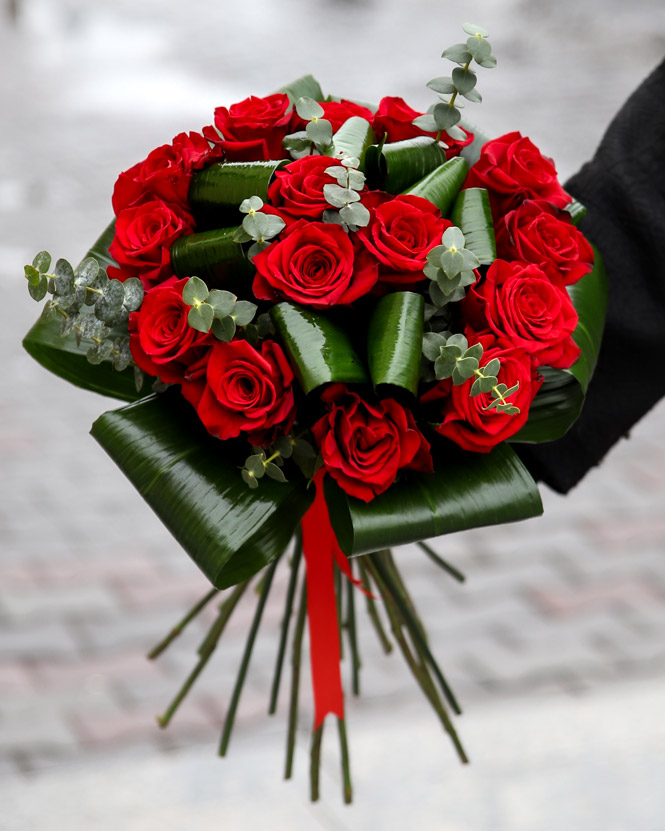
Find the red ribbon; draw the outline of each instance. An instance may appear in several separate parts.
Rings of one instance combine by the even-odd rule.
[[[334,561],[349,580],[359,586],[360,582],[353,578],[347,558],[341,550],[330,522],[329,514],[323,491],[323,471],[319,471],[314,478],[316,490],[315,500],[302,519],[303,549],[306,566],[308,617],[310,644],[310,654],[315,713],[315,730],[321,725],[329,712],[341,719],[345,718],[340,667],[340,651],[337,609],[333,572]]]

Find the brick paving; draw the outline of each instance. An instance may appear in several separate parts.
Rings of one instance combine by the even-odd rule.
[[[10,116],[0,139],[0,277],[3,288],[0,335],[3,388],[0,411],[0,777],[18,777],[62,762],[131,751],[152,753],[201,742],[213,752],[254,604],[247,596],[195,693],[166,733],[155,726],[154,716],[163,710],[191,666],[204,629],[198,620],[156,664],[143,655],[207,588],[205,581],[86,432],[96,416],[114,402],[73,389],[44,372],[20,350],[20,339],[37,315],[21,277],[22,267],[40,246],[73,260],[107,223],[111,185],[118,171],[179,130],[204,123],[214,105],[270,89],[310,68],[342,94],[358,94],[356,71],[318,56],[314,45],[304,42],[300,59],[283,45],[297,40],[264,2],[254,20],[266,51],[249,61],[246,21],[232,19],[221,56],[212,26],[184,25],[181,59],[168,50],[181,24],[174,4],[160,4],[159,22],[150,33],[157,5],[119,2],[112,15],[102,4],[26,2],[18,30],[0,22],[0,50],[14,72],[0,72],[0,108]],[[443,575],[412,545],[397,553],[447,675],[469,711],[507,698],[528,701],[541,692],[575,696],[634,679],[665,679],[665,439],[665,404],[659,405],[566,500],[546,491],[544,517],[516,526],[474,531],[435,541],[435,547],[468,575],[463,587]],[[487,0],[475,17],[489,26],[503,65],[479,82],[487,100],[476,119],[496,132],[519,126],[558,160],[564,175],[590,154],[612,112],[665,51],[665,12],[657,1],[632,4],[631,15],[617,2],[598,20],[599,2],[542,7],[529,3],[507,2],[514,22],[509,25]],[[453,22],[468,17],[459,2],[436,27],[424,27],[405,48],[404,64],[380,63],[380,43],[392,44],[406,22],[399,1],[377,4],[320,4],[316,16],[340,39],[339,10],[373,32],[371,48],[363,63],[365,99],[403,93],[415,106],[428,105],[422,82],[443,70],[435,61],[442,44],[458,37]],[[239,715],[240,723],[262,732],[285,581],[282,573],[267,609]],[[381,700],[406,708],[420,695],[396,656],[384,658],[366,630],[363,686],[369,701],[357,703],[358,712]],[[105,41],[118,47],[125,32],[125,58],[145,87],[123,92],[118,84],[132,77],[128,68],[112,81],[113,56],[103,50]],[[542,54],[519,39],[543,15]],[[409,14],[422,16],[430,6],[424,1],[409,4]],[[349,51],[359,50],[362,38],[351,32]],[[286,18],[299,7],[295,1],[281,5]],[[184,95],[200,81],[200,89],[188,102]],[[169,100],[169,78],[177,95]],[[554,117],[565,104],[565,118]]]

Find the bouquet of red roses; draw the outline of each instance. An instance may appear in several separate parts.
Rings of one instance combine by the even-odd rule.
[[[51,297],[24,345],[40,363],[75,384],[134,403],[98,418],[91,431],[210,580],[214,587],[151,654],[155,658],[219,591],[228,588],[190,678],[160,721],[164,727],[214,650],[233,609],[254,577],[258,582],[257,609],[223,731],[220,753],[225,754],[248,663],[275,569],[290,549],[290,577],[269,710],[274,713],[293,610],[295,622],[286,776],[292,771],[300,657],[306,619],[309,632],[315,711],[312,751],[312,796],[316,799],[322,725],[328,712],[338,716],[346,799],[351,796],[340,667],[340,639],[348,638],[355,693],[359,691],[355,601],[363,600],[386,652],[393,648],[375,601],[381,596],[393,637],[464,761],[466,757],[449,716],[458,705],[439,668],[389,548],[415,541],[458,580],[462,577],[421,540],[468,527],[523,519],[542,511],[537,487],[509,443],[551,440],[563,434],[578,415],[599,348],[605,304],[603,267],[575,223],[584,210],[563,191],[551,161],[516,131],[489,142],[461,123],[460,101],[480,102],[474,66],[496,65],[485,30],[466,23],[467,40],[442,53],[455,64],[450,76],[429,81],[439,100],[429,113],[418,114],[399,98],[385,98],[374,108],[326,96],[309,75],[271,95],[215,109],[214,126],[174,138],[118,177],[113,194],[114,221],[77,268],[41,252],[25,271],[33,298]],[[144,392],[146,375],[152,379],[152,394]]]

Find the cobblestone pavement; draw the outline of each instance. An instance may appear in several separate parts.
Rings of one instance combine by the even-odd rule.
[[[159,662],[146,662],[145,652],[206,589],[207,584],[88,434],[90,423],[114,402],[72,388],[48,374],[21,352],[20,339],[37,315],[20,273],[39,247],[75,260],[108,222],[114,176],[176,133],[209,122],[213,106],[267,91],[310,70],[333,92],[375,101],[383,94],[403,94],[415,107],[429,105],[424,81],[444,71],[437,55],[458,37],[458,23],[470,18],[489,27],[501,65],[478,82],[486,102],[470,116],[494,134],[518,127],[557,160],[563,178],[590,155],[613,112],[665,52],[665,8],[656,0],[574,3],[569,0],[550,6],[518,1],[438,4],[424,0],[253,3],[239,16],[228,16],[233,4],[190,0],[185,21],[180,4],[49,0],[23,0],[15,27],[0,21],[0,113],[0,270],[3,289],[0,338],[3,391],[0,400],[0,778],[11,784],[85,763],[100,771],[112,756],[147,758],[200,743],[212,754],[253,609],[252,601],[242,604],[210,666],[168,731],[159,731],[154,721],[190,668],[203,625],[197,621]],[[508,715],[527,711],[537,725],[539,701],[582,701],[604,689],[643,684],[665,696],[665,406],[661,405],[566,499],[544,492],[545,516],[522,524],[443,537],[433,545],[468,575],[463,587],[446,578],[412,545],[396,553],[428,626],[437,655],[468,713],[483,713],[505,701]],[[239,713],[237,743],[282,742],[283,706],[279,724],[268,723],[265,714],[285,578],[282,573],[267,609]],[[381,655],[368,630],[364,635],[363,699],[350,704],[350,720],[365,718],[374,706],[383,715],[371,722],[379,734],[392,727],[396,714],[411,714],[420,695],[398,658]],[[608,718],[622,718],[620,691],[604,711]],[[473,828],[503,829],[499,821],[479,817]],[[297,827],[344,827],[322,819]]]

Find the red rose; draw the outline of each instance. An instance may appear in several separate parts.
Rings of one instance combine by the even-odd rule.
[[[519,382],[519,389],[507,399],[520,409],[520,413],[513,415],[485,409],[494,400],[490,392],[471,397],[469,393],[475,379],[473,378],[456,387],[449,378],[440,382],[421,397],[422,404],[443,400],[442,421],[435,429],[438,433],[452,440],[463,449],[474,452],[488,452],[496,445],[514,435],[526,422],[530,405],[542,381],[533,368],[528,355],[523,349],[495,347],[484,350],[481,366],[485,366],[491,359],[498,358],[502,365],[497,377],[499,383],[504,383],[510,388]]]
[[[215,111],[215,125],[221,132],[225,141],[222,142],[228,158],[250,160],[264,160],[285,158],[286,154],[282,147],[282,140],[290,131],[292,115],[288,95],[281,93],[276,93],[263,98],[252,96],[227,108],[218,106]],[[243,157],[243,147],[246,153]]]
[[[276,434],[288,434],[295,417],[295,404],[292,386],[294,375],[280,346],[272,340],[264,340],[259,351],[244,340],[235,340],[229,343],[216,342],[202,360],[190,368],[183,384],[183,396],[194,405],[203,424],[213,436],[225,440],[244,434],[252,445],[261,446],[272,443]]]
[[[253,262],[257,270],[253,285],[253,292],[256,298],[274,301],[285,298],[304,305],[320,308],[341,304],[349,304],[370,291],[376,282],[378,272],[376,263],[362,251],[356,252],[348,234],[338,225],[301,219],[286,228],[282,233],[279,241],[272,244],[254,257]]]
[[[484,279],[469,288],[463,309],[471,326],[478,331],[483,328],[481,321],[484,317],[487,327],[501,340],[522,348],[531,356],[536,366],[545,365],[561,368],[568,368],[581,353],[571,336],[577,324],[578,316],[560,278],[553,280],[536,265],[495,260],[489,268]]]
[[[130,277],[140,277],[145,289],[165,280],[172,275],[170,256],[170,248],[177,238],[192,231],[193,219],[175,212],[162,200],[151,200],[134,207],[125,209],[120,212],[116,221],[114,238],[109,248],[109,252],[121,268],[109,267],[109,274],[123,281]]]
[[[573,224],[569,213],[544,200],[527,200],[515,210],[510,212],[497,223],[496,232],[497,250],[500,258],[508,260],[517,260],[538,265],[548,275],[562,278],[566,285],[573,284],[592,269],[594,257],[593,249],[584,236]]]
[[[328,406],[328,412],[311,428],[321,452],[326,470],[346,493],[367,502],[390,487],[400,470],[409,469],[432,473],[433,468],[429,444],[417,428],[412,414],[393,399],[385,399],[371,405],[341,384],[333,384],[324,391],[321,398]]]
[[[287,165],[275,173],[275,179],[268,189],[268,199],[282,217],[320,219],[324,211],[332,207],[327,201],[323,193],[323,187],[327,184],[337,184],[336,180],[325,172],[326,168],[340,164],[329,157],[316,155],[304,157]]]
[[[345,99],[338,101],[325,101],[319,102],[324,111],[324,115],[322,117],[330,122],[334,133],[343,125],[345,121],[354,116],[358,116],[364,118],[371,123],[373,118],[373,114],[371,110],[366,107]],[[302,119],[298,119],[297,114],[294,118],[293,127],[294,130],[301,130],[305,129],[306,122]]]
[[[542,155],[538,149],[528,138],[524,137],[518,132],[512,132],[488,142],[483,146],[479,160],[470,170],[464,187],[480,187],[488,190],[495,217],[500,216],[520,204],[523,200],[537,198],[546,199],[562,209],[571,201],[571,197],[561,188],[553,161]]]
[[[115,185],[112,200],[113,208],[116,215],[122,210],[156,198],[188,213],[188,192],[192,170],[198,169],[211,159],[219,155],[219,151],[212,151],[208,142],[200,133],[190,132],[189,134],[181,133],[176,136],[171,144],[163,145],[151,151],[146,159],[120,174]]]
[[[425,265],[428,252],[441,242],[442,233],[452,224],[449,220],[442,218],[440,211],[429,201],[417,196],[403,195],[387,201],[383,201],[371,210],[371,221],[367,227],[359,229],[358,235],[368,249],[381,263],[379,281],[403,286],[408,285],[424,279],[423,269]]]
[[[129,320],[130,348],[135,362],[142,370],[166,383],[182,383],[187,367],[200,358],[202,351],[214,341],[211,335],[197,331],[188,325],[187,318],[190,307],[182,300],[182,290],[188,278],[178,280],[173,278],[147,291],[139,311],[131,314]]]
[[[372,126],[379,140],[387,133],[389,142],[401,141],[423,135],[435,138],[439,132],[426,132],[413,124],[413,120],[424,114],[413,109],[400,97],[384,97],[380,102],[372,121]],[[462,148],[473,141],[473,134],[463,128],[466,135],[465,139],[460,141],[451,138],[444,132],[441,137],[447,145],[446,156],[448,158],[458,155]]]

